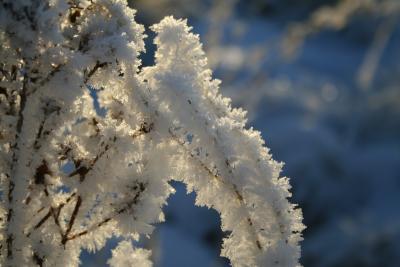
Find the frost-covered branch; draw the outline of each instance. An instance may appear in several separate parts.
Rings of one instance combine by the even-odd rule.
[[[154,224],[163,220],[162,207],[173,190],[168,182],[173,179],[184,181],[189,189],[197,192],[196,204],[214,208],[221,214],[222,229],[231,233],[224,241],[222,255],[228,257],[234,266],[297,266],[300,255],[299,243],[303,229],[301,212],[286,200],[290,196],[288,178],[279,178],[281,165],[273,160],[258,132],[245,128],[245,111],[230,107],[230,100],[221,96],[218,91],[219,81],[212,79],[198,36],[191,33],[185,21],[168,17],[152,28],[157,34],[156,65],[139,70],[140,62],[137,56],[144,51],[143,27],[134,21],[135,12],[127,7],[125,1],[111,0],[83,1],[1,1],[0,18],[0,38],[4,47],[0,50],[0,105],[1,145],[0,164],[2,199],[0,215],[4,223],[1,227],[1,261],[3,266],[78,266],[81,249],[99,250],[110,237],[119,236],[127,240],[120,243],[109,262],[110,266],[150,266],[148,251],[132,248],[130,241],[140,235],[151,234]],[[102,114],[95,108],[88,88],[96,91]]]

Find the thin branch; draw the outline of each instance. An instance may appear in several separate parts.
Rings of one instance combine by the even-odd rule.
[[[112,144],[107,144],[104,148],[94,159],[90,161],[88,166],[77,166],[77,168],[69,174],[69,178],[74,176],[79,175],[79,179],[82,183],[86,178],[90,171],[92,171],[94,167],[100,158],[102,158],[111,147],[112,146],[110,145],[115,143],[118,137],[114,137],[112,140]],[[149,123],[146,121],[142,123],[141,123],[138,130],[130,136],[134,139],[142,135],[149,133],[153,130],[154,126],[153,122]],[[97,122],[94,118],[94,124],[97,125]]]
[[[77,201],[75,207],[68,224],[66,231],[64,232],[59,221],[59,216],[63,207],[70,202],[72,198],[77,194],[73,193],[70,197],[68,197],[64,203],[62,203],[57,207],[50,207],[48,213],[35,225],[33,229],[36,230],[39,228],[52,216],[56,225],[58,226],[62,240],[62,244],[65,245],[67,241],[71,240],[83,235],[87,234],[88,230],[82,231],[69,237],[69,234],[73,226],[78,212],[81,205],[81,198],[82,197],[78,196]],[[97,161],[110,149],[110,145],[107,144],[104,150],[99,153],[91,162],[90,166],[88,167],[83,166],[79,167],[68,176],[71,177],[80,174],[80,181],[83,182],[88,174],[94,167]],[[95,225],[88,228],[92,231],[101,226],[105,224],[109,221],[115,216],[124,212],[134,204],[136,204],[138,198],[140,194],[136,194],[130,205],[129,204],[125,207],[119,210],[112,216],[104,219]],[[154,124],[152,123],[143,122],[140,126],[138,131],[133,134],[132,137],[136,138],[153,130]],[[35,175],[35,182],[38,181],[43,182],[44,174],[49,174],[49,171],[44,161],[43,164],[37,168],[37,175]],[[142,190],[140,192],[144,191],[144,187],[141,183],[140,189]],[[113,144],[116,140],[116,137],[112,138]],[[43,207],[38,210],[38,212],[42,211],[45,208]],[[27,236],[31,236],[31,233],[28,233]],[[45,195],[48,196],[48,193]]]
[[[47,220],[51,215],[51,207],[48,212],[46,214],[33,228],[35,230],[36,230],[42,226]],[[29,233],[28,232],[27,237],[29,237],[31,233]]]
[[[227,182],[227,181],[220,176],[219,171],[215,173],[200,159],[191,151],[189,150],[184,141],[180,139],[177,135],[173,133],[172,129],[170,127],[169,132],[171,136],[188,154],[191,158],[197,162],[197,164],[201,166],[208,174],[219,182],[232,187],[232,189],[238,200],[242,206],[245,206],[244,198],[243,196],[239,191],[236,185],[237,184]],[[249,214],[247,218],[246,218],[248,225],[250,229],[253,229],[253,233],[255,238],[255,244],[259,250],[263,250],[260,242],[257,236],[256,232],[254,228],[252,219],[251,218]],[[229,167],[229,164],[226,165]]]
[[[101,62],[97,61],[94,67],[86,74],[86,70],[85,72],[85,76],[84,81],[85,85],[89,80],[91,77],[92,76],[96,73],[97,70],[106,66],[110,63],[106,62],[99,63]]]
[[[24,76],[21,94],[20,95],[20,108],[18,113],[18,117],[17,121],[16,128],[15,142],[13,146],[13,151],[11,167],[12,173],[11,177],[9,177],[9,180],[7,196],[8,203],[7,222],[7,226],[9,226],[13,215],[13,210],[12,206],[13,198],[13,193],[15,185],[14,181],[13,181],[16,165],[18,161],[19,141],[19,137],[21,133],[24,120],[24,116],[23,113],[25,109],[27,97],[27,82],[28,84],[27,73]],[[14,238],[12,233],[9,232],[9,227],[7,227],[7,257],[10,258],[12,257],[12,247]]]
[[[145,184],[140,182],[136,188],[139,188],[139,190],[135,195],[129,202],[125,203],[124,207],[123,207],[118,210],[113,214],[106,217],[99,222],[93,224],[86,229],[77,233],[71,235],[71,236],[67,237],[67,241],[72,240],[85,235],[96,230],[107,223],[112,220],[117,216],[127,211],[132,209],[132,206],[137,204],[141,195],[145,190],[146,189],[146,185]]]
[[[41,80],[40,80],[38,85],[32,88],[32,90],[27,94],[30,95],[31,95],[35,93],[39,88],[44,86],[45,85],[58,73],[68,64],[64,63],[56,66],[52,69],[46,77]]]
[[[78,196],[77,199],[74,209],[72,213],[66,230],[63,236],[63,237],[61,242],[64,246],[68,240],[68,236],[74,225],[75,220],[79,212],[80,206],[81,208],[82,200],[80,196]]]
[[[58,207],[50,207],[48,213],[46,213],[42,219],[33,227],[33,230],[36,230],[40,228],[50,217],[50,215],[52,215],[55,223],[58,227],[62,238],[64,234],[61,226],[59,222],[59,216],[63,207],[69,203],[74,197],[77,194],[74,192],[62,203],[57,206]],[[37,213],[41,212],[44,208],[44,206],[37,211]],[[26,236],[29,237],[32,233],[33,232],[29,232]],[[45,195],[48,196],[48,194]]]
[[[111,147],[110,143],[109,145],[108,143],[103,150],[92,160],[89,162],[89,166],[80,166],[75,169],[72,173],[70,173],[68,177],[72,177],[79,174],[80,182],[83,182],[86,178],[88,173],[92,170],[99,159],[106,154],[106,153]],[[112,141],[114,144],[117,138],[115,136],[112,140]]]

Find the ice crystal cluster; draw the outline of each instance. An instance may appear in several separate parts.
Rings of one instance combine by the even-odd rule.
[[[107,262],[112,266],[151,266],[150,251],[132,247],[132,241],[142,235],[150,235],[157,222],[163,221],[162,208],[173,189],[168,182],[174,180],[183,181],[189,190],[197,193],[196,204],[216,209],[221,217],[223,231],[230,233],[223,243],[221,255],[229,258],[233,266],[297,266],[300,253],[299,243],[303,227],[301,211],[286,200],[290,196],[288,178],[279,177],[282,165],[273,160],[258,131],[245,128],[245,111],[231,108],[230,100],[221,96],[218,90],[219,80],[213,80],[198,36],[192,33],[185,21],[167,17],[151,29],[156,32],[155,43],[157,47],[154,66],[142,68],[138,56],[144,52],[144,27],[134,21],[135,11],[127,7],[126,1],[114,0],[70,1],[62,0],[2,0],[0,10],[0,96],[1,254],[1,266],[78,266],[81,249],[96,251],[103,247],[110,237],[119,237],[123,240],[112,253],[112,258]],[[91,91],[95,91],[99,107],[95,108]]]

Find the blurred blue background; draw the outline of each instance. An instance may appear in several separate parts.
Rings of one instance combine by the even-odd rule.
[[[132,0],[129,4],[138,11],[136,20],[147,27],[159,21],[166,15],[173,15],[177,18],[187,18],[195,33],[199,33],[215,77],[222,80],[221,92],[232,98],[234,107],[242,106],[248,111],[249,125],[261,131],[276,160],[285,162],[283,174],[291,178],[293,201],[302,208],[307,228],[304,233],[301,263],[307,267],[382,267],[400,266],[400,79],[400,30],[399,26],[400,0],[302,0],[208,0]],[[229,261],[219,256],[223,235],[220,229],[220,219],[215,211],[194,206],[194,193],[187,195],[184,184],[174,183],[177,193],[169,199],[169,204],[165,208],[166,222],[158,226],[151,240],[144,238],[138,245],[153,249],[153,260],[156,267],[208,267],[229,266]],[[116,246],[117,240],[111,240],[107,248],[94,255],[84,253],[82,266],[103,266],[110,255],[108,249]],[[152,44],[153,34],[148,30],[147,53],[142,58],[144,66],[153,65],[154,48]]]

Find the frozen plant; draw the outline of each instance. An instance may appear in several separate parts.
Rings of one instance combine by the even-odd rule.
[[[299,243],[303,228],[301,211],[287,200],[290,195],[288,178],[279,177],[282,165],[272,159],[258,131],[245,128],[245,111],[230,107],[230,100],[221,96],[218,91],[219,81],[212,79],[198,36],[191,33],[185,21],[167,17],[152,28],[157,34],[155,41],[157,48],[155,66],[140,69],[139,54],[144,51],[144,28],[133,20],[135,11],[127,7],[125,1],[113,0],[81,1],[50,0],[46,1],[2,0],[0,11],[0,37],[2,45],[0,52],[0,127],[1,223],[1,266],[78,266],[81,249],[95,251],[103,247],[110,237],[120,237],[124,239],[114,251],[108,263],[112,266],[149,266],[150,251],[133,248],[131,241],[152,232],[154,224],[163,220],[162,207],[174,189],[167,183],[171,180],[183,181],[189,189],[197,193],[196,204],[216,209],[221,215],[222,229],[230,234],[223,242],[222,255],[229,258],[233,266],[297,266],[300,255]],[[96,91],[95,97],[91,97],[91,91]]]

